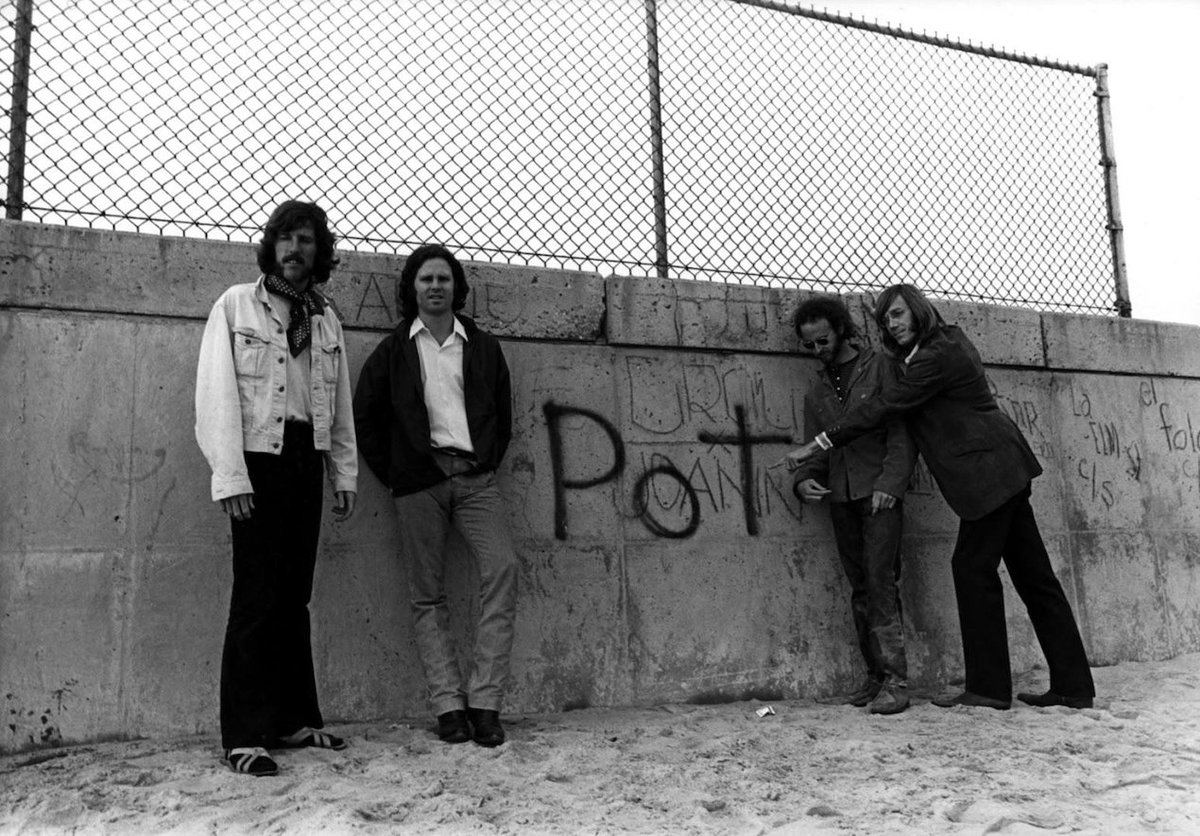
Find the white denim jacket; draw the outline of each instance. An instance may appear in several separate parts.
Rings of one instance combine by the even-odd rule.
[[[195,400],[197,441],[212,470],[211,490],[213,501],[252,492],[243,452],[281,453],[286,402],[287,304],[271,298],[261,276],[257,283],[235,285],[222,294],[211,311],[202,340],[197,370]],[[342,328],[331,305],[326,305],[324,315],[312,317],[311,369],[311,400],[314,448],[326,452],[326,469],[334,491],[356,491],[358,461],[351,392]]]

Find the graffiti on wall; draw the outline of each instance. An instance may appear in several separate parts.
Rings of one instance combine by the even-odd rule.
[[[1150,413],[1156,441],[1149,449],[1163,452],[1166,458],[1178,467],[1179,481],[1186,492],[1200,494],[1200,424],[1194,421],[1189,410],[1160,397],[1154,379],[1141,381],[1139,398],[1142,408]]]
[[[991,393],[1001,411],[1005,414],[1016,424],[1039,459],[1045,462],[1055,458],[1055,449],[1053,444],[1049,442],[1044,432],[1037,405],[1033,400],[1000,390],[990,377],[988,381]]]
[[[395,290],[396,278],[374,273],[369,273],[363,283],[354,316],[350,321],[355,323],[374,318],[374,312],[379,312],[384,321],[390,322],[395,319]],[[388,292],[384,292],[383,286],[388,287]]]
[[[700,527],[705,501],[717,510],[728,507],[729,500],[736,496],[748,535],[759,534],[759,517],[769,506],[772,491],[784,507],[790,509],[782,480],[767,475],[755,458],[755,448],[768,444],[783,448],[793,442],[791,432],[751,433],[743,404],[731,404],[735,421],[732,431],[700,430],[695,439],[702,444],[731,448],[737,452],[737,474],[731,474],[719,464],[712,473],[697,459],[684,471],[667,453],[655,452],[640,457],[640,469],[632,484],[633,513],[654,535],[669,538],[690,538]],[[556,539],[567,539],[567,491],[594,488],[617,479],[627,470],[627,446],[616,426],[595,410],[548,401],[542,406],[549,440],[554,499],[554,530]],[[600,472],[585,476],[568,475],[564,462],[563,421],[568,418],[584,418],[600,429],[609,444],[607,466]],[[671,515],[682,521],[675,525]]]

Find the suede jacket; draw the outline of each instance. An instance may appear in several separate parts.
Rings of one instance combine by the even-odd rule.
[[[1015,423],[1000,410],[990,390],[979,352],[957,326],[941,326],[921,342],[898,377],[885,385],[876,397],[860,402],[825,432],[833,447],[840,447],[896,416],[905,416],[910,433],[948,504],[962,520],[980,519],[1026,488],[1043,469]]]
[[[269,294],[261,276],[258,282],[235,285],[222,294],[212,308],[202,339],[196,375],[195,404],[195,436],[212,472],[211,494],[214,501],[253,492],[244,457],[245,452],[281,453],[287,395],[286,357],[289,349],[286,336],[289,302]],[[310,349],[311,401],[314,449],[326,451],[326,470],[334,491],[356,491],[358,465],[350,383],[342,327],[331,304],[326,306],[324,314],[311,319],[312,340]]]
[[[447,477],[432,457],[430,422],[425,402],[420,355],[415,340],[408,335],[413,321],[406,318],[375,349],[365,363],[354,392],[354,408],[359,448],[370,470],[389,488],[395,497],[430,488]],[[470,472],[484,472],[498,469],[512,436],[512,411],[510,374],[499,342],[468,317],[455,314],[468,334],[463,350],[463,383],[467,423],[478,464]]]
[[[884,424],[866,433],[844,446],[827,451],[803,464],[795,473],[793,491],[804,479],[814,479],[831,491],[828,499],[833,502],[845,502],[871,497],[876,490],[901,499],[905,493],[917,456],[917,450],[901,417],[894,417]],[[840,399],[824,365],[818,373],[818,383],[806,393],[804,406],[806,442],[824,427],[832,426],[856,404],[875,397],[887,381],[895,376],[895,360],[861,346],[858,361],[846,387],[845,400]]]

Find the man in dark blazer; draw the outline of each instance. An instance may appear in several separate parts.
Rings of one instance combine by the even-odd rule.
[[[1002,587],[997,568],[1003,558],[1015,590],[1023,600],[1049,667],[1049,690],[1043,694],[1018,693],[1018,700],[1037,706],[1091,707],[1095,691],[1083,644],[1071,607],[1054,573],[1030,504],[1031,480],[1041,473],[1041,466],[1017,427],[998,407],[989,389],[979,353],[959,328],[947,324],[915,286],[901,284],[884,290],[874,311],[886,347],[904,360],[904,373],[869,400],[858,405],[813,440],[786,457],[791,469],[825,449],[839,448],[892,416],[905,415],[915,443],[945,498],[961,521],[952,564],[966,671],[966,691],[934,702],[942,706],[962,705],[1009,709],[1012,688]]]
[[[802,464],[794,474],[793,492],[805,503],[828,501],[839,556],[851,588],[851,608],[860,650],[867,668],[867,677],[845,701],[856,707],[868,706],[872,714],[896,714],[909,706],[902,612],[898,588],[904,494],[918,454],[902,418],[896,417],[844,446],[824,452]],[[822,361],[817,383],[805,395],[805,429],[810,438],[823,427],[830,426],[856,404],[873,396],[894,373],[895,361],[857,343],[855,326],[845,305],[835,297],[809,297],[798,307],[793,320],[802,347]]]
[[[354,396],[355,425],[363,458],[373,473],[391,490],[396,511],[402,557],[407,563],[416,641],[440,738],[449,744],[473,741],[482,746],[499,746],[506,739],[499,715],[508,678],[514,631],[518,566],[495,474],[511,440],[512,405],[509,371],[499,342],[460,312],[469,290],[462,266],[446,248],[433,244],[420,247],[405,260],[397,292],[403,320],[379,345],[364,364]],[[478,569],[480,612],[465,678],[456,657],[444,581],[446,539],[452,525],[460,532]]]

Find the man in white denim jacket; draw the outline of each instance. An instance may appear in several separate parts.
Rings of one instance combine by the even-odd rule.
[[[234,581],[222,660],[220,713],[225,764],[237,773],[271,775],[279,770],[266,749],[309,746],[344,749],[345,741],[322,730],[311,652],[308,604],[311,596],[326,470],[335,495],[334,518],[349,519],[356,502],[357,452],[349,375],[342,329],[331,303],[314,288],[328,279],[335,264],[334,241],[324,211],[312,203],[286,201],[271,214],[258,250],[259,281],[232,287],[215,302],[201,344],[196,386],[196,438],[212,470],[212,496],[232,522]]]

